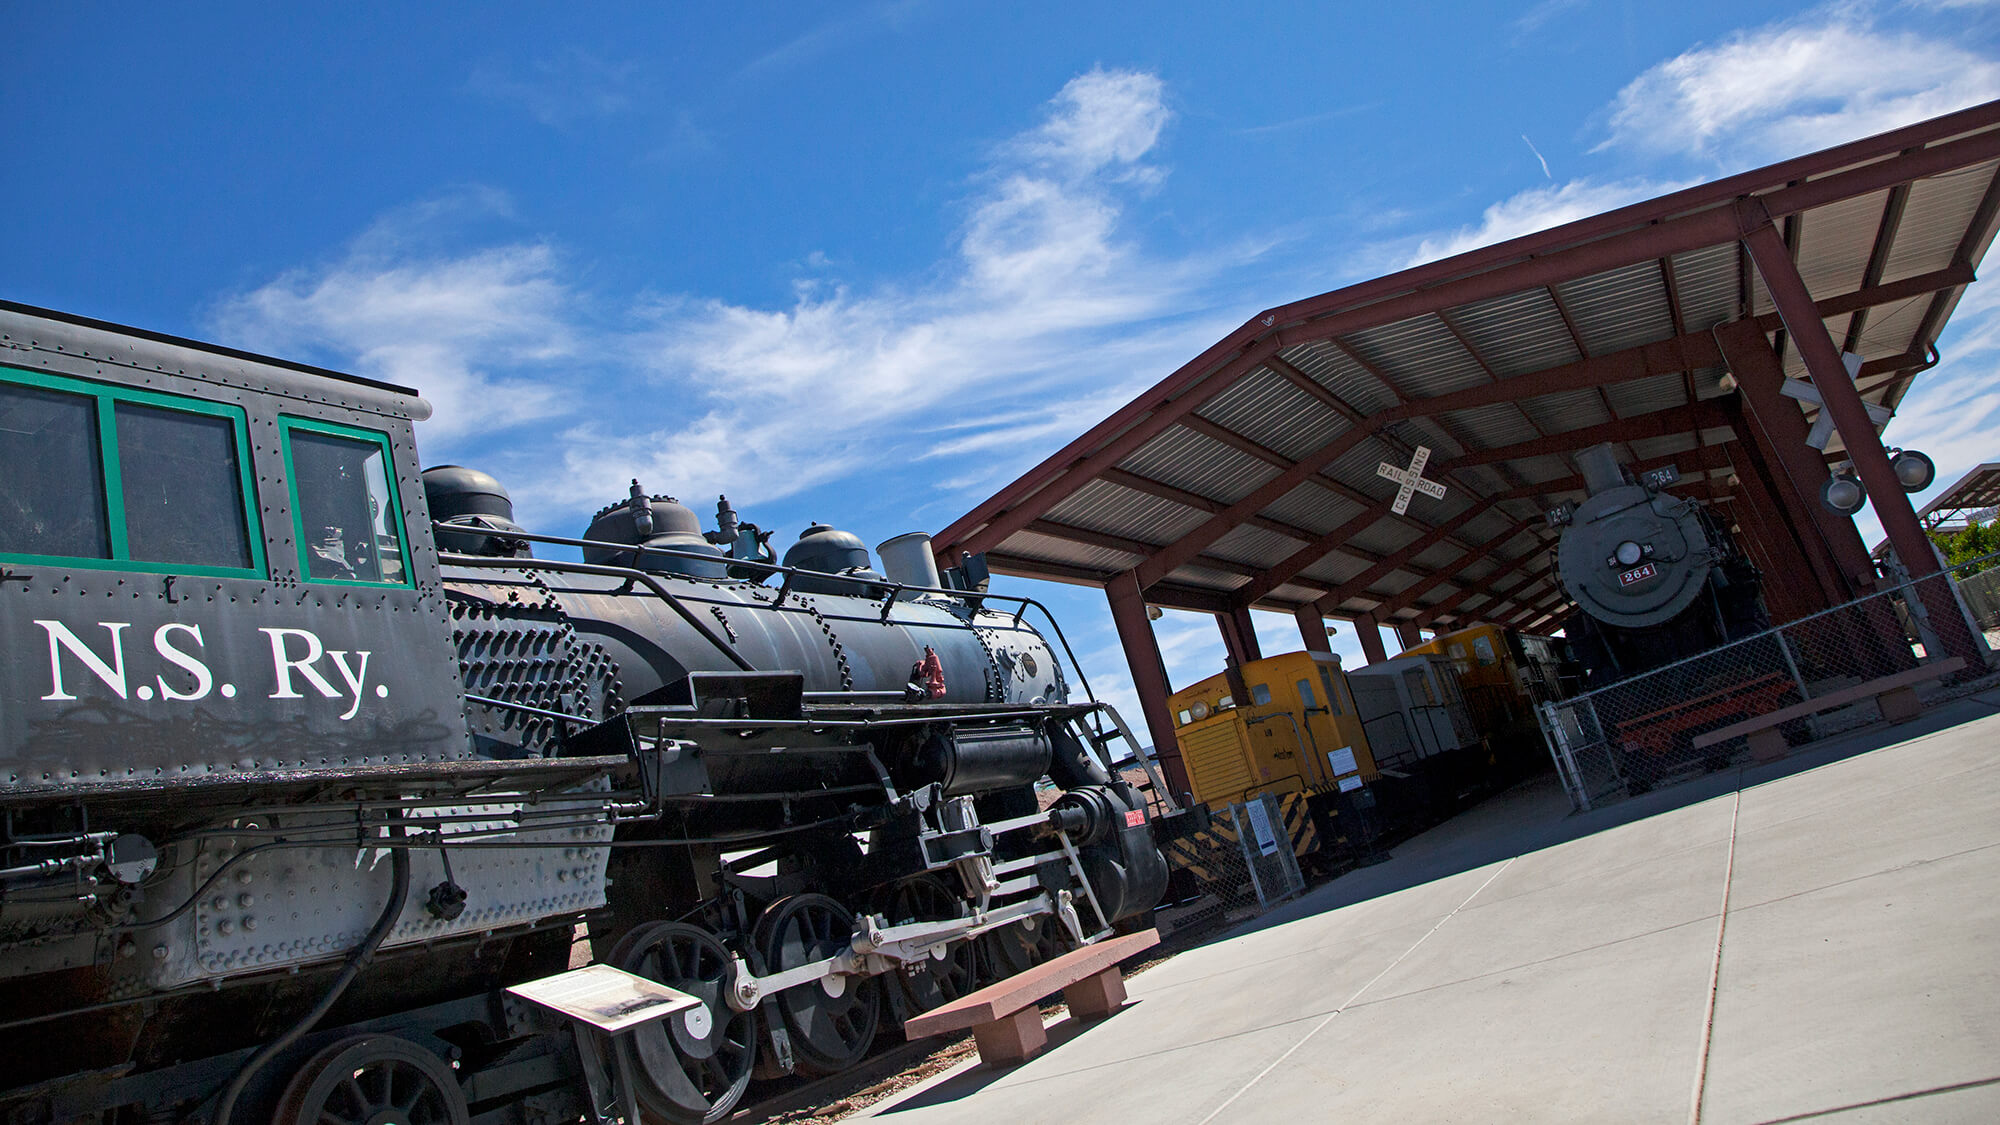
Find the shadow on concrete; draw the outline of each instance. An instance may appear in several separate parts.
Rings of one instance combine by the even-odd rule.
[[[1376,898],[1778,780],[1891,745],[1933,734],[2000,711],[2000,693],[1987,693],[1942,704],[1904,724],[1877,724],[1797,748],[1780,761],[1738,765],[1584,812],[1575,812],[1554,773],[1544,774],[1499,793],[1445,823],[1396,845],[1388,862],[1355,870],[1201,944],[1211,944]]]
[[[998,1067],[981,1062],[947,1074],[943,1079],[875,1112],[882,1117],[891,1117],[898,1112],[954,1102],[973,1095],[1015,1072],[1014,1067]],[[1047,1027],[1047,1045],[1037,1057],[1053,1051],[1098,1029],[1112,1026],[1122,1017],[1132,1017],[1143,1002],[1130,1000],[1110,1017],[1094,1021],[1084,1021],[1069,1015]]]

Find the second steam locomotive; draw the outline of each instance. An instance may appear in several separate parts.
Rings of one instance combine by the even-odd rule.
[[[882,1027],[1147,914],[1166,884],[1153,821],[1163,810],[1105,767],[1117,717],[1079,693],[1023,600],[990,593],[975,558],[939,574],[922,540],[892,541],[879,573],[854,537],[816,526],[775,563],[762,532],[722,504],[711,531],[676,501],[634,488],[573,540],[524,532],[494,479],[461,467],[420,471],[411,428],[429,409],[407,389],[17,305],[0,306],[0,717],[0,1011],[0,1121],[572,1121],[635,1105],[649,1121],[714,1122],[736,1106],[754,1076],[836,1072],[861,1058]],[[583,926],[595,958],[699,1001],[632,1033],[607,1040],[508,989],[563,974]]]

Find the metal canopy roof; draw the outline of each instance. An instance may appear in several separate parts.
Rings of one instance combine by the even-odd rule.
[[[1922,525],[1928,530],[1943,528],[1950,530],[1962,529],[1975,517],[1994,508],[2000,508],[2000,462],[1990,462],[1979,465],[1925,505],[1917,514]],[[1888,545],[1885,540],[1872,550],[1877,559],[1885,554]]]
[[[1394,621],[1496,620],[1527,628],[1559,615],[1565,602],[1550,571],[1543,511],[1583,492],[1567,455],[1606,440],[1639,467],[1677,464],[1684,489],[1729,504],[1730,379],[1714,328],[1755,318],[1795,378],[1805,370],[1740,239],[1759,224],[1775,222],[1835,341],[1866,359],[1858,381],[1865,400],[1894,407],[1916,374],[1936,362],[1933,344],[1993,237],[2000,196],[2000,102],[1995,102],[1268,310],[1238,329],[935,536],[941,560],[983,550],[996,572],[1100,585],[1131,571],[1151,603],[1217,613],[1245,605]],[[1401,517],[1388,510],[1398,485],[1376,474],[1380,462],[1406,466],[1418,445],[1433,450],[1424,476],[1447,486],[1442,500],[1419,495]]]

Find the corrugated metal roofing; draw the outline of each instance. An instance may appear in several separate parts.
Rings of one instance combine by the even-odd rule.
[[[1573,445],[1591,441],[1596,428],[1661,415],[1665,434],[1619,441],[1621,456],[1661,459],[1737,439],[1727,428],[1688,429],[1688,383],[1703,402],[1734,392],[1721,366],[1635,375],[1633,367],[1601,366],[1609,381],[1548,385],[1567,371],[1689,334],[1688,358],[1714,354],[1709,329],[1773,309],[1764,284],[1733,236],[1707,245],[1673,245],[1564,275],[1541,267],[1725,210],[1739,215],[1738,200],[1798,192],[1854,168],[1866,177],[1960,136],[1972,137],[1963,166],[1906,178],[1877,177],[1839,199],[1827,194],[1780,217],[1800,275],[1817,300],[1846,299],[1867,287],[1923,278],[1935,288],[1826,317],[1838,345],[1858,315],[1864,358],[1922,357],[1964,285],[1948,268],[1973,266],[1991,240],[2000,204],[1999,102],[1971,112],[1766,169],[1305,301],[1260,317],[939,536],[942,550],[973,541],[1031,575],[1035,560],[1111,577],[1153,563],[1107,543],[1177,545],[1213,523],[1213,512],[1259,492],[1296,459],[1324,461],[1275,498],[1259,497],[1257,516],[1297,533],[1246,523],[1176,551],[1177,566],[1147,578],[1175,591],[1235,591],[1252,579],[1217,569],[1217,561],[1279,579],[1258,604],[1289,610],[1380,566],[1392,567],[1346,604],[1402,617],[1466,591],[1454,615],[1505,619],[1551,594],[1544,543],[1518,534],[1489,556],[1490,542],[1540,514],[1540,503],[1578,496],[1541,487],[1574,482]],[[1406,465],[1417,444],[1433,450],[1424,476],[1447,487],[1444,501],[1418,495],[1403,519],[1382,515],[1292,575],[1305,543],[1386,504],[1397,485],[1376,475],[1377,464]],[[1194,496],[1183,503],[1096,478],[1042,491],[1099,452],[1121,471]],[[1478,498],[1507,497],[1420,553],[1411,547]],[[1905,368],[1863,382],[1863,395],[1895,405],[1915,372]],[[1331,394],[1372,432],[1354,438],[1354,422],[1275,368],[1282,362]],[[1036,516],[1101,536],[1098,543],[1059,540],[1026,526]],[[1499,379],[1502,398],[1426,412],[1422,400],[1450,394],[1483,396]],[[1790,374],[1801,374],[1798,353],[1773,317],[1764,324]],[[1463,454],[1520,446],[1519,455],[1478,465],[1452,465]],[[1237,357],[1275,336],[1277,361]],[[1684,468],[1684,482],[1706,494],[1711,472]],[[1206,426],[1262,449],[1250,453],[1199,429]],[[1726,464],[1712,471],[1714,488],[1732,479]]]

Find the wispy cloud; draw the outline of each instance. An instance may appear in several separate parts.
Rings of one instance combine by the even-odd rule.
[[[392,213],[357,237],[331,265],[290,270],[259,288],[224,298],[210,315],[217,335],[230,343],[273,353],[322,357],[363,374],[422,390],[437,410],[428,431],[446,441],[462,433],[516,424],[548,413],[560,390],[545,379],[518,374],[524,369],[559,370],[559,361],[575,353],[578,339],[565,317],[573,296],[561,279],[561,257],[546,243],[528,242],[454,256],[437,252],[428,245],[437,228],[473,217],[505,216],[506,199],[487,190],[443,196]]]
[[[585,118],[608,116],[632,110],[639,95],[641,72],[636,63],[609,60],[574,45],[521,66],[490,60],[477,66],[467,80],[465,90],[477,96],[517,106],[545,125],[561,127]]]
[[[1586,178],[1523,191],[1486,208],[1479,223],[1422,239],[1416,251],[1402,264],[1413,266],[1570,222],[1684,187],[1686,183],[1631,179],[1600,184]]]
[[[1586,5],[1589,0],[1540,0],[1515,20],[1513,25],[1516,44],[1558,16]]]
[[[1695,155],[1729,163],[1755,163],[1850,140],[2000,96],[2000,64],[1941,39],[1875,29],[1864,7],[1848,5],[1816,11],[1793,20],[1735,34],[1717,44],[1701,46],[1650,68],[1621,90],[1609,114],[1610,136],[1599,148],[1620,147],[1642,152]]]
[[[858,289],[841,285],[823,256],[808,263],[789,306],[757,307],[693,295],[623,299],[579,294],[574,267],[553,244],[516,238],[471,251],[441,252],[419,235],[462,209],[504,210],[498,195],[420,206],[363,234],[333,263],[294,270],[222,302],[215,317],[219,334],[256,346],[312,355],[421,388],[438,405],[424,438],[433,457],[459,436],[533,419],[561,434],[559,462],[540,449],[514,453],[526,469],[508,482],[527,517],[560,517],[618,495],[630,476],[689,497],[725,492],[742,503],[783,497],[898,464],[933,462],[962,490],[1017,471],[1185,359],[1221,329],[1201,290],[1265,248],[1243,245],[1212,257],[1164,260],[1145,254],[1122,230],[1129,201],[1163,182],[1154,154],[1172,115],[1156,75],[1096,69],[1066,83],[1031,128],[992,147],[989,163],[970,180],[962,225],[940,259],[910,282]]]
[[[1535,157],[1546,179],[1553,179],[1547,160],[1526,134],[1522,134],[1521,138]]]
[[[925,0],[880,0],[796,34],[754,59],[743,68],[742,77],[754,78],[801,66],[879,29],[900,27],[926,6]]]

